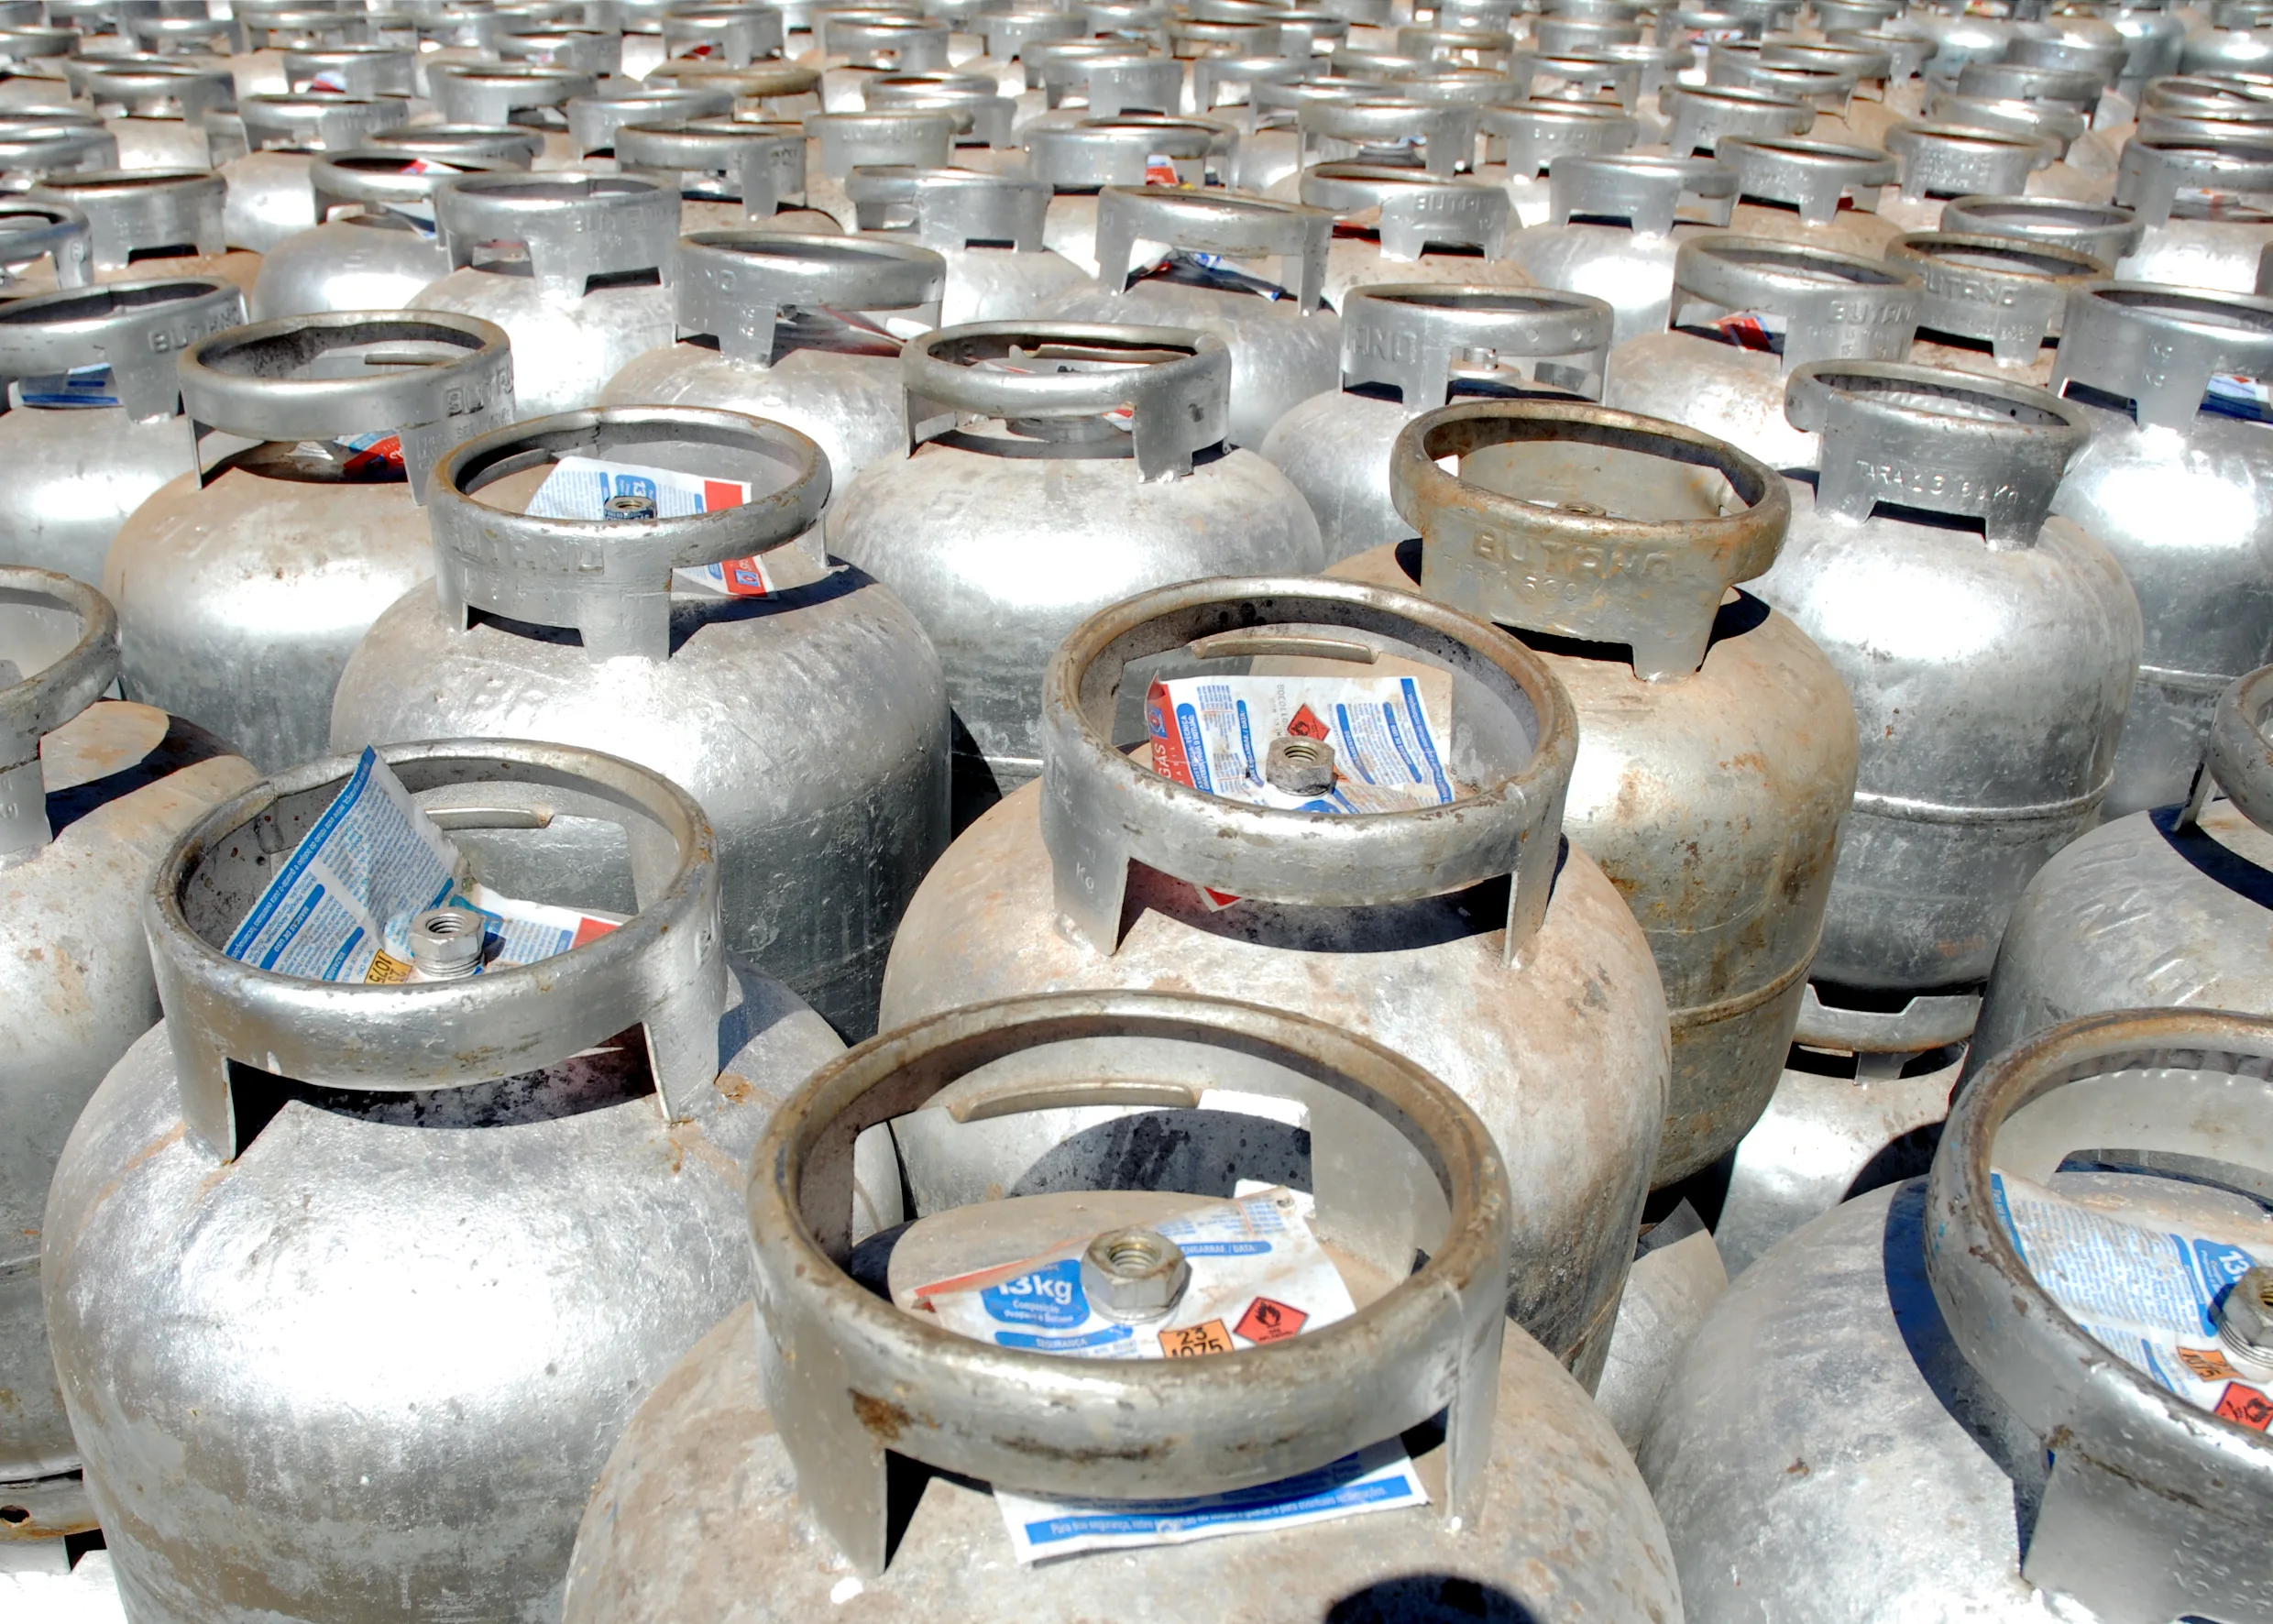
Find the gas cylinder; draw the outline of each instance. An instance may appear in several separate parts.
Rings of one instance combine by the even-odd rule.
[[[1639,123],[1614,104],[1527,99],[1480,109],[1477,121],[1487,162],[1477,170],[1479,178],[1498,181],[1509,192],[1518,225],[1528,228],[1546,224],[1550,216],[1550,165],[1564,154],[1617,154],[1626,152],[1639,137]]]
[[[1370,80],[1323,76],[1304,63],[1281,59],[1277,66],[1292,71],[1286,73],[1261,73],[1247,85],[1245,108],[1218,109],[1213,116],[1232,115],[1241,126],[1227,181],[1240,190],[1266,195],[1289,196],[1282,187],[1305,164],[1305,134],[1301,122],[1301,110],[1316,101],[1361,101],[1388,93]],[[1201,59],[1202,66],[1220,59]]]
[[[1234,155],[1224,152],[1224,169],[1214,163],[1225,132],[1198,121],[1127,115],[1115,118],[1090,118],[1065,125],[1033,125],[1023,133],[1031,172],[1052,185],[1053,196],[1045,221],[1044,244],[1091,276],[1097,275],[1096,232],[1099,200],[1104,187],[1154,183],[1197,187],[1221,180]]]
[[[494,126],[511,125],[535,129],[543,137],[544,148],[532,166],[539,170],[575,168],[578,158],[566,126],[565,108],[569,100],[593,93],[600,76],[577,70],[524,63],[474,61],[434,65],[426,71],[431,97],[442,123]]]
[[[2246,293],[2258,291],[2266,247],[2273,241],[2273,137],[2204,141],[2186,137],[2150,137],[2141,134],[2125,145],[2113,201],[2133,210],[2145,229],[2139,248],[2116,265],[2116,275],[2129,280]]]
[[[85,214],[66,203],[0,194],[0,292],[13,299],[34,290],[82,288],[93,283],[93,274],[90,224]]]
[[[2145,229],[2132,210],[2107,203],[2095,204],[2023,195],[1969,195],[1949,200],[1942,206],[1939,228],[1953,233],[2012,237],[2079,250],[2113,266],[2137,248]]]
[[[749,4],[708,5],[682,4],[671,6],[657,20],[657,31],[665,58],[697,57],[738,68],[765,59],[781,57],[785,43],[784,12],[772,6]]]
[[[1661,99],[1667,123],[1663,139],[1667,151],[1675,156],[1711,156],[1722,137],[1752,136],[1784,138],[1806,137],[1817,115],[1812,104],[1797,98],[1769,92],[1719,84],[1693,85],[1678,84],[1667,88]]]
[[[1186,327],[1220,337],[1233,358],[1228,444],[1258,446],[1278,419],[1297,403],[1334,385],[1338,369],[1339,320],[1321,304],[1334,216],[1321,209],[1226,193],[1111,186],[1098,193],[1097,280],[1057,301],[1048,313],[1052,320]],[[1240,268],[1275,259],[1276,281]]]
[[[50,176],[23,194],[27,201],[66,203],[88,221],[94,280],[142,280],[154,276],[219,277],[248,291],[258,279],[259,256],[227,247],[223,223],[225,181],[216,174],[203,170],[139,170],[92,171]],[[27,289],[58,285],[34,273],[23,279]]]
[[[1342,306],[1342,388],[1307,400],[1279,420],[1260,449],[1301,492],[1317,521],[1329,564],[1410,536],[1412,527],[1397,511],[1390,494],[1389,451],[1406,422],[1458,397],[1515,393],[1571,393],[1599,400],[1615,313],[1600,300],[1556,291],[1433,283],[1379,283],[1350,291]]]
[[[833,217],[805,206],[807,140],[799,126],[718,117],[626,124],[614,133],[618,172],[641,178],[680,195],[680,233],[760,227],[789,231],[834,233],[841,229]]]
[[[152,494],[122,525],[104,568],[104,587],[121,616],[123,692],[203,725],[270,770],[320,753],[328,736],[332,693],[345,662],[379,611],[434,571],[422,504],[431,467],[448,445],[515,416],[508,338],[496,325],[465,316],[413,312],[400,316],[332,312],[235,328],[192,344],[179,358],[184,408],[193,425],[252,444],[213,461],[201,444],[196,467]]]
[[[1052,189],[1044,181],[951,168],[930,169],[909,166],[861,166],[852,170],[845,184],[861,232],[899,234],[938,253],[947,268],[940,310],[941,325],[1031,317],[1049,302],[1090,279],[1086,273],[1044,246],[1044,227]]]
[[[1901,168],[1899,192],[1882,201],[1881,214],[1906,231],[1940,230],[1943,204],[1960,196],[2023,194],[2035,191],[2031,179],[2052,163],[2055,150],[2048,140],[2002,130],[1907,120],[1887,130],[1883,142]]]
[[[120,282],[27,296],[0,302],[0,377],[10,380],[0,424],[0,458],[13,472],[0,491],[0,564],[34,565],[98,583],[114,535],[143,499],[195,466],[192,427],[183,415],[174,357],[196,339],[243,324],[245,300],[236,285],[214,278]]]
[[[1319,162],[1347,162],[1421,169],[1445,181],[1475,168],[1478,138],[1478,109],[1457,102],[1435,104],[1396,95],[1383,88],[1359,97],[1311,98],[1297,104],[1299,155],[1304,168]]]
[[[944,662],[956,724],[957,827],[1039,771],[1038,695],[1051,652],[1087,616],[1137,589],[1224,572],[1312,573],[1324,565],[1317,524],[1298,490],[1256,451],[1224,449],[1231,355],[1221,339],[1190,330],[1055,322],[979,323],[913,338],[900,355],[915,455],[873,465],[841,491],[825,521],[829,550],[892,586],[923,620]]]
[[[434,195],[437,220],[452,269],[415,296],[411,308],[477,317],[503,328],[515,343],[515,394],[523,413],[541,416],[596,403],[606,382],[635,357],[673,341],[678,198],[648,181],[622,176],[561,171],[533,176],[506,172],[451,177]]]
[[[1525,287],[1532,284],[1529,275],[1502,257],[1516,227],[1506,191],[1486,181],[1362,162],[1333,161],[1312,164],[1301,171],[1298,187],[1301,203],[1328,210],[1335,217],[1322,298],[1338,312],[1350,289],[1387,280]]]
[[[1795,370],[1787,391],[1794,427],[1821,436],[1815,490],[1795,479],[1792,532],[1782,556],[1754,589],[1812,636],[1848,683],[1861,731],[1860,785],[1846,825],[1816,978],[1840,986],[1898,992],[1968,990],[1985,979],[2012,905],[2043,861],[2092,824],[2107,787],[2140,653],[2139,605],[2109,549],[2071,520],[2050,515],[2061,476],[2090,437],[2079,408],[2022,384],[1886,363],[1819,361]]]
[[[1533,1339],[1501,1318],[1499,1279],[1509,1249],[1507,1176],[1477,1116],[1410,1060],[1311,1018],[1187,994],[1120,992],[1027,996],[929,1017],[823,1070],[764,1142],[751,1199],[760,1307],[730,1314],[654,1388],[601,1475],[571,1563],[563,1618],[574,1623],[826,1617],[832,1594],[880,1619],[1049,1624],[1135,1608],[1162,1624],[1219,1619],[1228,1605],[1257,1618],[1576,1618],[1648,1624],[1680,1611],[1654,1511],[1609,1422]],[[1118,1236],[1126,1275],[1158,1270],[1178,1215],[1234,1187],[1206,1172],[1147,1167],[1106,1188],[1045,1191],[929,1211],[883,1248],[849,1248],[834,1197],[809,1194],[848,1126],[920,1104],[894,1125],[949,1116],[975,1090],[1000,1100],[981,1129],[1021,1127],[1045,1095],[1015,1082],[1052,1067],[1051,1099],[1126,1099],[1115,1073],[1141,1073],[1158,1106],[1143,1120],[1243,1122],[1257,1141],[1296,1118],[1314,1125],[1315,1231],[1358,1310],[1346,1322],[1225,1347],[1220,1357],[1087,1362],[965,1339],[913,1296],[928,1278],[1034,1255],[1072,1236]],[[1109,1498],[1144,1520],[1147,1499],[1222,1494],[1390,1443],[1435,1407],[1450,1430],[1404,1432],[1438,1504],[1029,1564],[1016,1561],[992,1490]],[[873,1382],[893,1394],[892,1475],[923,1473],[911,1521],[887,1538],[887,1443],[859,1419]],[[1168,1317],[1096,1265],[1084,1296],[1133,1312],[1136,1336]],[[1268,1153],[1242,1146],[1224,1166],[1283,1180]],[[1378,1181],[1329,1173],[1347,1155],[1382,1169]],[[1204,1446],[1158,1452],[1186,1417]],[[1247,1101],[1253,1115],[1176,1104],[1213,1098]]]
[[[817,71],[774,60],[754,61],[740,68],[697,58],[667,60],[646,76],[650,82],[729,89],[735,94],[735,116],[761,120],[799,119],[819,109]]]
[[[139,899],[165,850],[183,828],[254,780],[253,769],[203,733],[148,707],[100,698],[117,674],[117,625],[112,607],[89,587],[45,570],[0,565],[0,927],[16,945],[0,971],[0,1015],[9,1037],[0,1083],[9,1130],[0,1174],[0,1382],[10,1397],[0,1415],[0,1501],[18,1509],[0,1525],[0,1570],[67,1566],[63,1541],[94,1527],[48,1350],[38,1300],[38,1243],[49,1175],[80,1109],[114,1062],[159,1015],[139,920]]]
[[[810,206],[832,216],[846,230],[856,229],[856,209],[843,188],[853,167],[902,165],[930,168],[949,167],[952,164],[954,117],[944,112],[902,110],[889,113],[842,113],[808,115],[804,126],[808,139],[807,199]]]
[[[2048,241],[1945,230],[1905,235],[1887,247],[1885,258],[1917,273],[1922,286],[1918,334],[1908,357],[1916,364],[2019,379],[2039,388],[2049,384],[2068,302],[2079,290],[2111,274],[2112,263],[2077,248]]]
[[[1875,148],[1798,137],[1732,137],[1721,140],[1715,156],[1738,173],[1739,201],[1729,218],[1729,229],[1747,236],[1819,246],[1868,258],[1882,256],[1902,228],[1876,212],[1884,189],[1897,181],[1898,168],[1893,157]]]
[[[573,147],[577,150],[579,166],[605,170],[615,157],[615,136],[623,126],[658,121],[730,116],[735,98],[730,89],[664,83],[650,87],[634,82],[609,80],[590,93],[571,99],[565,110]]]
[[[381,757],[427,815],[446,825],[473,882],[582,914],[596,938],[530,965],[489,965],[468,978],[349,984],[302,979],[225,953],[240,920],[343,793],[380,794],[356,760],[318,760],[253,785],[175,841],[142,897],[164,1019],[112,1067],[66,1143],[49,1198],[41,1258],[46,1310],[64,1399],[130,1616],[140,1623],[339,1619],[381,1594],[397,1618],[552,1618],[583,1500],[611,1442],[653,1383],[750,1289],[739,1169],[771,1107],[841,1045],[791,993],[725,951],[710,829],[692,798],[644,768],[567,746],[494,740],[392,747]],[[562,866],[546,850],[557,824],[592,827],[595,862]]]
[[[1785,383],[1795,368],[1818,360],[1898,360],[1907,352],[1921,312],[1921,278],[1900,264],[1795,244],[1708,234],[1681,245],[1664,329],[1621,345],[1612,354],[1606,400],[1616,406],[1688,425],[1728,442],[1779,470],[1811,466],[1816,447],[1808,433],[1784,415]]]
[[[0,164],[9,175],[19,176],[34,183],[49,176],[116,169],[118,160],[115,138],[97,124],[49,123],[35,115],[25,119],[0,119]]]
[[[918,888],[887,965],[883,1020],[887,1028],[973,1001],[1071,988],[1232,992],[1246,1002],[1328,1018],[1428,1068],[1484,1117],[1525,1197],[1517,1213],[1509,1311],[1586,1383],[1599,1373],[1664,1114],[1667,1062],[1664,994],[1641,927],[1591,858],[1560,838],[1561,808],[1577,744],[1575,709],[1546,666],[1507,634],[1426,598],[1356,582],[1272,577],[1207,579],[1153,590],[1093,616],[1054,655],[1042,696],[1042,780],[1013,794],[964,832]],[[1393,673],[1446,672],[1471,744],[1455,754],[1455,799],[1435,807],[1349,818],[1251,805],[1180,785],[1123,752],[1146,733],[1131,686],[1162,675],[1237,674],[1260,657],[1285,672],[1342,676],[1389,660]],[[1032,1131],[929,1147],[902,1136],[902,1155],[919,1211],[1122,1158],[1113,1133],[1087,1134],[1061,1155],[1051,1148],[1100,1119],[1078,1111]]]
[[[987,172],[1016,173],[1022,168],[1021,155],[1014,137],[1016,103],[1000,93],[1000,83],[991,73],[938,71],[881,74],[871,76],[862,88],[863,107],[871,113],[934,112],[950,115],[955,126],[950,140],[952,164]]]
[[[2103,541],[2121,563],[2141,601],[2147,641],[2103,816],[2117,817],[2182,800],[2202,754],[2210,706],[2228,681],[2273,659],[2273,508],[2263,494],[2273,453],[2258,379],[2273,368],[2273,300],[2128,283],[2099,284],[2072,294],[2054,378],[2092,437],[2056,498],[2056,510]]]
[[[1573,697],[1582,740],[1564,825],[1626,898],[1653,950],[1671,1012],[1672,1082],[1653,1183],[1669,1185],[1718,1159],[1753,1124],[1775,1086],[1823,923],[1839,826],[1853,794],[1857,761],[1854,717],[1838,672],[1801,630],[1747,594],[1724,606],[1730,588],[1769,568],[1790,513],[1784,480],[1740,451],[1687,428],[1575,401],[1456,401],[1407,425],[1395,444],[1389,477],[1400,512],[1422,539],[1353,557],[1332,573],[1413,590],[1541,641],[1540,656]],[[1576,607],[1559,588],[1598,554],[1657,558],[1647,577],[1611,572]],[[1457,457],[1459,473],[1444,473],[1436,459]]]
[[[1960,1097],[1927,1176],[1848,1202],[1797,1233],[1740,1276],[1695,1337],[1661,1402],[1639,1459],[1673,1540],[1686,1617],[1697,1624],[1956,1618],[2014,1624],[2052,1617],[2133,1620],[2258,1616],[2249,1575],[2273,1531],[2273,1445],[2255,1426],[2270,1344],[2257,1302],[2273,1314],[2273,1283],[2251,1261],[2273,1245],[2262,1204],[2241,1194],[2263,1180],[2273,1023],[2214,1012],[2136,1011],[2072,1021],[1993,1060]],[[2084,1327],[2080,1292],[2133,1295],[2079,1251],[2128,1235],[2143,1256],[2175,1244],[2202,1262],[2196,1323],[2177,1342]]]
[[[600,399],[607,405],[669,404],[723,408],[782,422],[816,440],[828,456],[835,492],[840,495],[862,470],[905,457],[908,443],[899,357],[902,337],[935,327],[946,274],[942,256],[928,248],[898,240],[747,229],[693,233],[679,244],[677,341],[634,358],[609,380]]]
[[[730,412],[687,408],[621,407],[522,422],[458,445],[437,466],[428,495],[437,579],[414,587],[375,622],[344,671],[331,710],[335,748],[412,739],[529,735],[608,752],[662,772],[701,801],[716,835],[728,949],[768,968],[841,1031],[862,1037],[873,1031],[886,947],[917,880],[948,842],[948,719],[941,665],[917,619],[887,587],[788,544],[809,530],[829,493],[829,470],[815,443],[796,432]],[[521,511],[545,470],[570,455],[745,483],[749,499],[715,512],[627,519],[541,517]],[[723,592],[673,586],[674,569],[727,565]],[[591,580],[590,557],[607,560],[607,585]],[[582,647],[557,637],[562,627],[576,629]]]
[[[452,269],[434,219],[433,193],[451,174],[522,168],[457,154],[445,159],[374,147],[314,155],[306,171],[317,225],[280,239],[264,254],[252,301],[255,318],[263,320],[319,311],[399,309]]]
[[[798,60],[802,65],[820,70],[820,93],[826,113],[855,113],[862,105],[862,88],[875,74],[948,68],[950,29],[944,19],[862,8],[829,7],[815,14],[814,49]]]
[[[375,131],[405,122],[409,102],[398,96],[357,97],[318,91],[305,94],[251,96],[240,101],[245,148],[217,166],[228,187],[224,228],[230,246],[262,253],[287,237],[320,223],[313,203],[310,171],[312,154],[360,147]]]
[[[232,76],[225,67],[175,63],[156,60],[106,60],[101,58],[73,58],[62,65],[72,93],[89,103],[118,143],[121,166],[126,169],[204,169],[213,161],[203,124],[208,114],[234,109],[235,93]]]
[[[1548,223],[1519,232],[1509,246],[1509,258],[1539,285],[1603,298],[1617,314],[1615,339],[1619,344],[1663,329],[1673,288],[1675,262],[1680,245],[1701,229],[1725,227],[1737,197],[1735,171],[1712,159],[1634,153],[1609,155],[1570,153],[1554,159],[1549,179],[1551,200]]]
[[[500,168],[529,169],[544,150],[544,136],[539,130],[512,125],[496,126],[429,124],[396,126],[374,132],[368,139],[368,148],[433,158],[449,163],[463,156]]]

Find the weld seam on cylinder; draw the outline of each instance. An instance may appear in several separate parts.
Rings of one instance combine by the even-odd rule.
[[[1983,824],[2004,822],[2048,821],[2081,815],[2101,802],[2113,784],[2112,771],[2096,787],[2083,795],[2057,801],[2014,807],[1960,807],[1857,790],[1852,800],[1853,810],[1894,819],[1940,824]]]
[[[1713,1003],[1675,1008],[1669,1011],[1670,1026],[1675,1030],[1713,1025],[1745,1014],[1769,1004],[1806,979],[1820,949],[1823,932],[1819,930],[1806,950],[1790,967],[1765,984]]]

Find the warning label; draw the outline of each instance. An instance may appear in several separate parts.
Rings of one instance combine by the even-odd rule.
[[[1298,1333],[1310,1317],[1301,1310],[1267,1297],[1258,1296],[1250,1304],[1236,1325],[1236,1334],[1251,1343],[1266,1343],[1290,1337]]]
[[[1233,1352],[1233,1344],[1222,1320],[1211,1320],[1196,1325],[1161,1331],[1158,1338],[1163,1355],[1169,1359],[1192,1357]]]

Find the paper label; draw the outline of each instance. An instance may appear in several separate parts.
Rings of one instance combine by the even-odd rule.
[[[2220,416],[2257,422],[2273,422],[2273,383],[2244,375],[2220,374],[2213,375],[2200,410]]]
[[[461,883],[462,856],[445,832],[420,810],[395,774],[368,746],[344,788],[267,885],[224,949],[228,957],[280,973],[333,982],[397,982],[415,978],[408,941],[409,924],[417,914],[442,905],[469,906],[486,915],[486,965],[524,964],[562,952],[615,928],[620,919],[504,897],[476,883]]]
[[[609,519],[605,504],[615,497],[634,496],[654,502],[658,518],[678,518],[746,504],[752,492],[749,483],[642,466],[571,455],[559,459],[533,496],[526,510],[533,516],[594,521]],[[675,584],[719,596],[763,597],[774,588],[762,557],[752,557],[675,569]]]
[[[1749,310],[1733,312],[1714,320],[1710,324],[1723,338],[1744,349],[1780,354],[1789,324],[1784,317],[1773,312]]]
[[[101,363],[72,368],[61,375],[19,379],[17,385],[18,399],[23,406],[45,409],[74,409],[120,406],[110,366]]]
[[[2035,1278],[2059,1306],[2096,1340],[2163,1388],[2197,1407],[2263,1432],[2273,1422],[2273,1401],[2267,1395],[2268,1370],[2242,1370],[2222,1342],[2215,1316],[2217,1305],[2246,1271],[2261,1260],[2273,1260],[2273,1246],[2261,1257],[2228,1242],[2152,1228],[2080,1204],[2018,1176],[1993,1171],[1991,1180],[2000,1219]]]
[[[1181,183],[1170,155],[1155,153],[1147,155],[1144,184],[1173,187]]]
[[[1172,1313],[1144,1326],[1116,1322],[1094,1312],[1082,1289],[1080,1262],[1088,1236],[1019,1263],[920,1288],[917,1294],[950,1330],[1001,1345],[1081,1358],[1200,1358],[1279,1341],[1346,1317],[1355,1311],[1346,1286],[1314,1238],[1297,1193],[1275,1187],[1225,1201],[1198,1202],[1189,1211],[1150,1226],[1182,1248],[1192,1273]],[[1173,1543],[1427,1503],[1427,1497],[1400,1443],[1389,1440],[1296,1477],[1243,1491],[1171,1500],[1132,1502],[1047,1500],[998,1488],[994,1492],[1019,1561],[1031,1562],[1093,1550]]]
[[[335,69],[324,69],[315,74],[308,83],[307,91],[316,93],[345,93],[347,88],[344,72]]]
[[[1287,296],[1286,288],[1238,269],[1231,259],[1220,254],[1176,250],[1131,276],[1130,284],[1157,280],[1259,295],[1274,302]]]

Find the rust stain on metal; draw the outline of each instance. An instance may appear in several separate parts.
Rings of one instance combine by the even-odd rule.
[[[881,1442],[889,1444],[896,1442],[915,1422],[915,1419],[903,1408],[887,1400],[854,1390],[851,1396],[856,1416],[862,1427]]]

